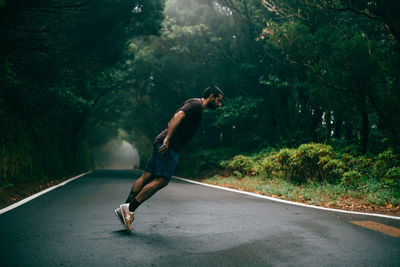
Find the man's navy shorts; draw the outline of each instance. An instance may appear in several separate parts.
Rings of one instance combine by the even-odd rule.
[[[171,149],[169,149],[164,153],[162,154],[158,151],[162,144],[156,143],[154,147],[153,151],[149,159],[145,168],[145,171],[151,173],[156,176],[160,176],[169,179],[171,178],[172,174],[176,167],[179,159],[179,154]]]

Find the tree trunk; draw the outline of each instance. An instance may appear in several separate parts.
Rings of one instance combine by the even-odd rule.
[[[378,106],[373,97],[369,96],[368,95],[368,99],[372,106],[380,117],[386,126],[392,133],[397,143],[400,143],[400,136],[398,132],[391,121],[390,121],[384,113]]]
[[[345,121],[344,128],[345,126],[345,131],[344,135],[346,140],[352,142],[353,140],[353,130],[354,130],[350,122],[349,121]]]
[[[328,142],[330,140],[331,134],[331,112],[332,111],[328,110],[324,112],[325,129],[325,142]]]
[[[333,137],[337,139],[340,139],[341,137],[342,126],[343,122],[342,118],[335,113],[334,116],[334,122],[333,129],[334,127]]]
[[[312,116],[311,126],[310,128],[312,140],[315,142],[318,142],[318,134],[317,130],[318,128],[321,124],[322,114],[322,109],[321,111],[320,107],[312,107],[314,113]]]

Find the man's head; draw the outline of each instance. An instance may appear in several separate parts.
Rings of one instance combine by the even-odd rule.
[[[218,107],[222,106],[222,102],[223,94],[222,90],[215,86],[211,86],[211,87],[206,88],[203,93],[203,99],[205,99],[205,107],[208,108],[215,109]]]

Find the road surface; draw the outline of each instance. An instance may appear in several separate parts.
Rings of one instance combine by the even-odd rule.
[[[17,208],[0,215],[1,266],[322,266],[400,266],[400,238],[391,236],[350,223],[350,221],[373,221],[400,229],[400,220],[346,214],[300,207],[193,184],[174,179],[167,186],[137,209],[133,233],[125,232],[112,211],[126,199],[132,183],[141,173],[132,171],[96,171],[47,193]]]

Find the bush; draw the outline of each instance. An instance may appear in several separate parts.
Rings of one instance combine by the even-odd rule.
[[[222,162],[221,165],[226,167],[233,175],[240,177],[251,175],[254,175],[257,171],[258,168],[256,166],[257,164],[255,160],[248,156],[241,155],[237,155],[239,156],[235,156],[232,160]]]
[[[368,158],[365,156],[360,156],[356,157],[346,154],[345,154],[341,156],[342,159],[345,163],[347,169],[350,170],[356,170],[362,174],[367,175],[371,175],[371,173],[370,172],[374,162],[372,158]]]
[[[400,162],[397,155],[395,154],[394,153],[392,149],[387,149],[387,150],[379,154],[374,160],[371,173],[375,179],[380,180],[385,179],[386,176],[388,171],[389,170],[396,167],[400,165]],[[396,171],[391,171],[394,172]]]
[[[292,164],[292,160],[294,155],[296,151],[297,150],[293,149],[284,148],[283,150],[282,148],[276,156],[276,160],[278,164],[279,163],[282,168],[288,167]]]
[[[260,161],[261,173],[268,177],[273,176],[281,178],[286,178],[290,177],[292,173],[290,165],[291,159],[294,154],[296,150],[292,149],[285,148],[277,152],[271,153],[267,155]]]
[[[365,193],[372,193],[382,190],[395,197],[400,196],[400,163],[399,156],[389,149],[373,157],[364,155],[360,156],[349,154],[347,149],[339,153],[335,151],[332,146],[323,144],[311,143],[301,145],[297,149],[283,148],[278,151],[268,148],[252,155],[237,155],[231,159],[219,161],[218,167],[223,168],[231,174],[237,177],[256,175],[266,178],[281,178],[293,183],[324,183],[335,184],[339,183],[345,188],[353,190],[360,190]],[[215,157],[215,153],[207,154],[203,151],[201,155],[197,153],[199,162],[204,162],[203,166],[206,168],[214,165],[221,157]],[[196,169],[199,164],[191,164],[191,170]]]
[[[332,170],[336,170],[339,166],[336,166],[335,162],[330,160],[334,157],[333,147],[327,145],[311,143],[309,144],[304,144],[300,146],[290,160],[290,166],[292,169],[292,173],[291,180],[302,183],[311,181],[315,182],[328,181],[332,180],[337,177],[331,173]],[[335,171],[336,173],[341,171]]]
[[[324,180],[333,183],[335,183],[340,180],[342,176],[346,169],[346,166],[344,161],[339,159],[333,159],[328,157],[327,156],[325,161],[325,158],[321,158],[320,162],[323,167],[323,172],[325,176]]]
[[[344,186],[353,189],[357,189],[359,186],[360,185],[362,176],[361,173],[355,170],[351,170],[351,171],[346,172],[342,175],[341,182]]]
[[[332,147],[327,145],[310,143],[302,145],[297,149],[291,149],[285,148],[274,154],[267,156],[260,162],[264,172],[267,176],[277,176],[281,178],[285,178],[296,183],[303,183],[311,181],[316,182],[338,182],[346,169],[346,165],[344,161],[335,157],[335,154]]]
[[[400,167],[393,167],[387,171],[383,177],[382,182],[383,186],[387,188],[394,193],[396,197],[399,197],[400,195]]]

